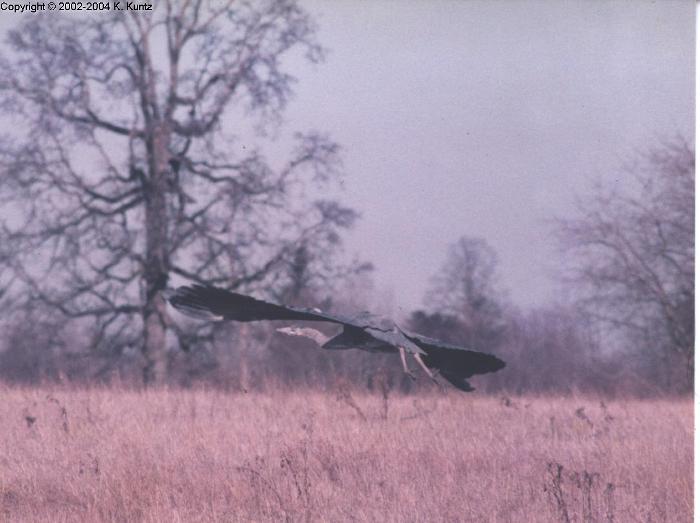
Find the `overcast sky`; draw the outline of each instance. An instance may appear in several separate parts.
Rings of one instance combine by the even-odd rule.
[[[484,237],[500,256],[500,279],[517,305],[535,305],[556,298],[556,287],[550,276],[557,264],[546,219],[569,212],[574,194],[582,191],[596,178],[618,177],[618,168],[637,151],[679,132],[692,141],[694,126],[694,3],[690,1],[477,1],[435,0],[397,1],[304,1],[320,25],[319,39],[330,51],[324,65],[297,67],[296,96],[285,115],[290,128],[327,130],[344,148],[345,172],[343,201],[362,212],[362,218],[347,242],[349,252],[356,252],[376,265],[375,279],[380,290],[393,289],[396,305],[407,311],[420,305],[430,277],[443,264],[448,245],[463,235]]]

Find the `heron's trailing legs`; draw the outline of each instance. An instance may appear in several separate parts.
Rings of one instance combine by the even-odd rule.
[[[419,365],[431,379],[435,382],[437,382],[433,374],[426,365],[419,353],[413,353],[413,357],[415,358]],[[403,346],[399,346],[399,351],[403,367],[404,372],[409,375],[412,379],[416,379],[414,375],[410,371],[407,364],[406,359],[405,350]]]
[[[418,362],[420,366],[426,373],[430,378],[433,381],[437,383],[437,381],[434,375],[429,369],[426,365],[422,358],[420,354],[416,353],[413,353],[413,355],[417,362]]]
[[[416,379],[414,375],[412,374],[408,368],[405,355],[405,351],[404,347],[400,346],[398,347],[404,372],[412,379],[414,380]]]

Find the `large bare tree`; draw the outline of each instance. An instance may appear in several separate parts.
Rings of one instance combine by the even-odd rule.
[[[694,151],[682,138],[661,145],[643,155],[621,172],[615,183],[599,184],[589,196],[580,201],[577,216],[558,221],[559,237],[572,262],[569,275],[578,287],[585,310],[594,318],[633,337],[635,346],[650,345],[668,355],[674,353],[682,357],[688,371],[692,371],[694,351]]]
[[[286,161],[267,161],[263,149],[250,142],[279,132],[282,112],[291,96],[294,77],[284,68],[291,58],[318,62],[324,53],[316,40],[313,19],[293,0],[246,2],[210,2],[199,0],[157,2],[154,12],[115,12],[89,17],[31,16],[8,34],[8,47],[1,60],[0,94],[7,131],[0,145],[0,193],[3,216],[0,238],[4,268],[0,285],[15,309],[48,308],[62,320],[77,320],[91,335],[91,346],[112,353],[138,347],[143,351],[145,382],[163,382],[167,373],[167,334],[171,327],[185,345],[192,339],[169,321],[161,293],[172,273],[197,282],[213,283],[234,289],[264,288],[278,292],[301,284],[295,271],[301,256],[306,268],[317,265],[304,281],[342,270],[333,262],[342,229],[351,226],[356,213],[332,200],[311,197],[308,188],[318,194],[339,175],[338,146],[320,133],[295,134],[295,146],[280,139],[276,145],[290,154]]]

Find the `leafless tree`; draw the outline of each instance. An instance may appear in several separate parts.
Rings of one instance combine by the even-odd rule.
[[[235,289],[278,289],[295,285],[292,267],[302,253],[309,260],[324,260],[302,283],[338,271],[353,271],[335,263],[341,231],[352,224],[357,214],[333,200],[311,199],[305,190],[312,183],[318,195],[339,176],[338,146],[320,133],[297,134],[287,162],[268,162],[262,148],[231,133],[236,132],[260,139],[279,129],[282,112],[290,98],[294,77],[284,70],[290,56],[318,62],[324,54],[316,40],[313,19],[293,0],[265,0],[258,2],[206,2],[199,0],[157,2],[154,12],[127,12],[85,17],[29,17],[8,34],[8,50],[1,59],[0,99],[9,134],[0,142],[0,197],[4,217],[0,237],[5,268],[0,286],[17,311],[37,302],[50,306],[64,320],[78,321],[90,332],[90,346],[112,353],[140,347],[144,358],[144,381],[163,382],[167,373],[167,334],[172,328],[184,347],[192,344],[192,333],[185,333],[170,323],[161,293],[171,274]]]
[[[502,374],[489,382],[489,386],[517,393],[530,392],[568,393],[578,390],[587,390],[606,391],[605,373],[598,370],[598,347],[588,325],[577,315],[574,306],[550,305],[525,311],[509,310],[507,335],[498,352],[509,363]]]
[[[447,259],[439,273],[434,276],[425,300],[429,310],[438,314],[424,316],[426,320],[457,319],[464,334],[460,341],[477,350],[490,350],[498,344],[505,332],[504,309],[503,298],[497,286],[495,271],[497,264],[497,255],[484,239],[463,237],[449,247]],[[414,314],[414,320],[420,320],[420,315]]]
[[[577,216],[557,221],[559,238],[572,263],[568,277],[579,289],[585,309],[592,317],[632,337],[637,346],[648,345],[661,350],[664,362],[675,353],[681,356],[692,379],[694,348],[694,151],[684,140],[677,139],[660,146],[643,155],[620,174],[619,182],[597,186],[589,196],[579,202]]]

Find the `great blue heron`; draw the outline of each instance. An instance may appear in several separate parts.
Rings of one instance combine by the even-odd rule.
[[[274,304],[219,288],[201,285],[189,285],[167,292],[166,297],[177,310],[194,317],[245,322],[264,320],[280,320],[326,322],[337,324],[344,328],[335,336],[327,336],[315,329],[304,327],[279,327],[277,331],[288,335],[309,337],[324,349],[337,350],[354,348],[371,352],[399,352],[404,372],[413,377],[406,361],[406,352],[410,353],[422,369],[434,380],[433,369],[451,384],[463,391],[474,390],[466,379],[474,375],[498,371],[505,366],[504,362],[495,356],[449,344],[404,330],[388,319],[375,317],[365,312],[351,318],[324,313],[318,309],[306,309]]]

